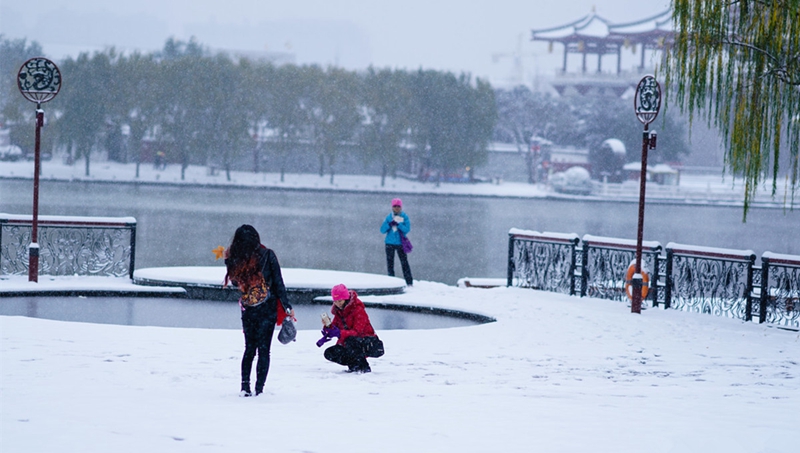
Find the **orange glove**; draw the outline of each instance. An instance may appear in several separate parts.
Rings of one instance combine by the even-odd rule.
[[[215,256],[215,260],[217,260],[224,257],[225,253],[225,248],[221,245],[213,249],[212,250]]]

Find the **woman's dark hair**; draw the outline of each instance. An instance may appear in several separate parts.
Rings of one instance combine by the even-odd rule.
[[[249,261],[260,245],[260,238],[258,233],[253,226],[245,224],[237,228],[233,237],[229,250],[229,255],[226,263],[228,274],[232,276],[237,273],[241,266]]]

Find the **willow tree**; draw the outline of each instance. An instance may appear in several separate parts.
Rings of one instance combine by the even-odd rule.
[[[784,202],[793,207],[798,184],[798,151],[800,147],[800,0],[672,0],[676,33],[674,46],[667,55],[666,84],[683,110],[689,112],[691,121],[695,113],[702,113],[709,124],[715,125],[720,130],[726,149],[725,166],[745,180],[744,221],[759,184],[772,175],[772,197],[776,195],[781,162],[786,165],[787,159],[781,159],[781,150],[788,150],[789,156],[786,177],[790,193],[784,194]]]

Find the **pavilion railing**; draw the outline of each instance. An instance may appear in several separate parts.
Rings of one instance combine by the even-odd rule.
[[[702,247],[670,243],[663,250],[658,242],[645,241],[643,245],[642,266],[650,278],[647,300],[654,306],[734,318],[746,321],[757,321],[795,329],[800,328],[800,256],[775,254],[768,251],[761,256],[761,267],[756,266],[756,256],[752,251]],[[575,235],[511,229],[509,235],[508,285],[621,301],[627,301],[625,276],[628,268],[635,257],[635,241],[586,235],[581,240]]]
[[[85,217],[63,216],[38,216],[39,274],[59,276],[70,275],[112,276],[133,278],[135,259],[136,220],[131,217]],[[32,217],[28,215],[0,214],[0,275],[28,275],[29,249],[32,232]]]

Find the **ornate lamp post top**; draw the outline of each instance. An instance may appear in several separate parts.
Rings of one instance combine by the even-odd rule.
[[[634,98],[634,109],[638,120],[646,126],[655,120],[658,115],[661,104],[661,87],[653,75],[646,75],[640,81],[637,86]]]
[[[51,61],[42,57],[34,57],[25,62],[21,67],[17,78],[19,90],[24,97],[29,101],[37,103],[37,107],[42,103],[52,100],[58,93],[61,87],[61,74],[57,66]]]

